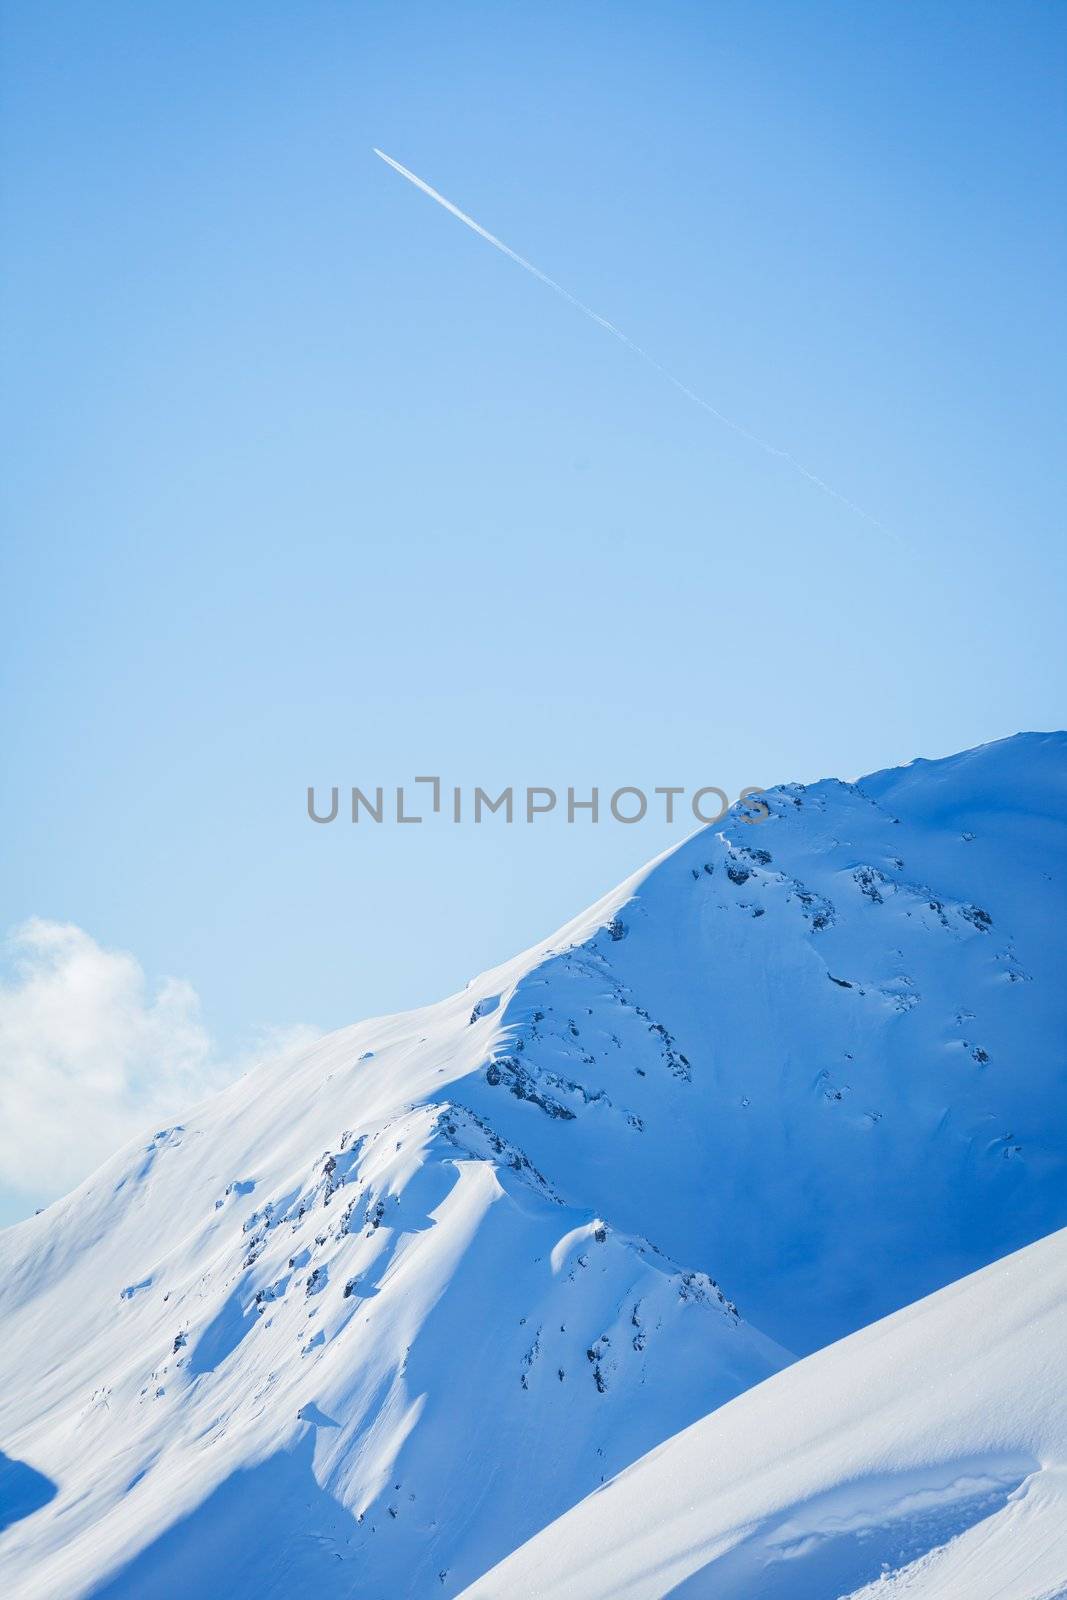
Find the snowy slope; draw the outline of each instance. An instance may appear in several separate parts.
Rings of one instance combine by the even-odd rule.
[[[1067,967],[1067,737],[1034,735],[861,781],[785,788],[768,798],[774,817],[751,827],[732,817],[659,860],[600,908],[613,924],[591,939],[567,929],[509,997],[496,1086],[480,1078],[463,1086],[464,1098],[564,1185],[576,1170],[582,1199],[622,1227],[651,1237],[674,1258],[718,1273],[751,1321],[797,1353],[818,1347],[1067,1222],[1067,1001],[1061,975]],[[535,1095],[573,1122],[536,1114],[521,1096]]]
[[[763,824],[732,816],[661,857],[555,936],[434,1007],[345,1029],[293,1059],[249,1075],[216,1099],[125,1150],[66,1200],[0,1236],[0,1542],[0,1585],[23,1596],[312,1595],[326,1578],[366,1600],[456,1593],[630,1461],[784,1364],[1066,1222],[1062,888],[1067,845],[1067,737],[1031,735],[865,780],[776,790]]]
[[[663,1445],[592,1496],[465,1592],[465,1600],[649,1600],[662,1596],[773,1600],[1053,1600],[1067,1593],[1067,1229],[795,1364]]]
[[[361,1596],[450,1593],[659,1439],[778,1367],[786,1355],[743,1323],[715,1284],[560,1199],[520,1153],[459,1106],[396,1104],[397,1082],[421,1089],[483,1056],[469,1001],[373,1028],[374,1060],[360,1030],[329,1042],[254,1096],[247,1081],[214,1106],[115,1161],[59,1209],[15,1231],[16,1260],[4,1263],[3,1436],[7,1453],[55,1485],[49,1505],[10,1528],[0,1544],[0,1574],[19,1596],[285,1596],[313,1594],[324,1579],[358,1585]],[[143,1552],[98,1591],[93,1585]]]

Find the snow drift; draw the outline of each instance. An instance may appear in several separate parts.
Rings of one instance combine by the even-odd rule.
[[[1067,1229],[1060,1232],[798,1363],[669,1441],[586,1500],[464,1593],[464,1600],[525,1596],[529,1600],[651,1600],[663,1596],[774,1600],[935,1600],[1053,1600],[1067,1592]]]

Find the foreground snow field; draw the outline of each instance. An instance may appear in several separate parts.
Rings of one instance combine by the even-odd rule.
[[[719,1600],[935,1600],[1055,1600],[1067,1593],[1067,1229],[1060,1232],[790,1367],[674,1438],[606,1485],[465,1592],[464,1600],[649,1600],[666,1595]]]
[[[1051,1437],[1003,1425],[1003,1450],[969,1425],[992,1406],[996,1341],[964,1350],[987,1399],[946,1414],[947,1455],[915,1433],[913,1483],[906,1439],[918,1366],[944,1374],[923,1405],[936,1432],[938,1392],[952,1402],[951,1340],[970,1333],[971,1286],[957,1288],[961,1319],[922,1307],[860,1336],[862,1360],[834,1366],[849,1342],[782,1372],[788,1364],[1067,1224],[1063,879],[1067,848],[1067,736],[1032,735],[849,783],[786,786],[767,796],[771,817],[753,826],[736,813],[662,856],[552,938],[433,1007],[344,1029],[133,1143],[67,1198],[0,1237],[0,1589],[28,1600],[353,1596],[367,1600],[456,1595],[646,1452],[749,1389],[701,1429],[753,1407],[747,1448],[721,1447],[748,1475],[747,1501],[725,1501],[716,1463],[705,1461],[674,1512],[692,1505],[695,1594],[744,1594],[765,1537],[794,1551],[774,1600],[831,1599],[848,1548],[878,1545],[855,1518],[918,1495],[902,1546],[920,1553],[956,1532],[960,1515],[995,1533],[1007,1517],[1038,1550],[1055,1481]],[[1047,1323],[1024,1263],[1063,1249],[1052,1242],[973,1281],[1005,1284],[1003,1317],[1017,1304],[1020,1372],[1037,1371]],[[671,1540],[646,1545],[648,1517],[632,1505],[636,1585],[693,1570]],[[557,1552],[553,1594],[584,1594],[567,1518],[543,1536]],[[619,1500],[617,1483],[574,1511],[590,1548],[589,1593],[606,1593],[590,1509]],[[880,1384],[900,1427],[862,1455],[873,1422],[858,1406]],[[776,1438],[792,1440],[782,1479],[768,1482],[761,1462]],[[732,1546],[728,1563],[708,1566],[703,1514]],[[895,1327],[938,1330],[925,1356],[920,1331],[893,1356]],[[981,1515],[1026,1478],[1030,1484],[990,1521]],[[1024,1377],[1020,1418],[1040,1394]],[[734,1537],[751,1506],[749,1546]],[[685,1433],[662,1456],[692,1449]],[[838,1517],[844,1544],[824,1537]]]

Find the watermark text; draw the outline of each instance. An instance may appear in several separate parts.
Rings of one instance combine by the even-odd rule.
[[[444,785],[439,775],[415,777],[409,786],[336,787],[320,792],[311,784],[307,789],[307,816],[316,824],[326,825],[343,819],[355,824],[416,825],[433,816],[455,823],[492,821],[530,824],[551,815],[569,824],[610,822],[631,826],[649,818],[670,824],[691,817],[700,824],[714,824],[724,819],[732,804],[724,789],[711,784],[691,791],[680,785],[655,786],[647,790],[635,785],[623,785],[608,792],[597,787],[579,790],[569,785],[565,790],[547,786],[506,787],[495,795],[481,786]],[[737,799],[737,820],[753,825],[768,819],[770,809],[757,798],[766,791],[752,784],[741,789]]]

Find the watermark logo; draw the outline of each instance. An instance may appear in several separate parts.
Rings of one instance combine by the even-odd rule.
[[[712,784],[690,792],[683,786],[654,786],[648,791],[634,785],[623,785],[609,792],[596,787],[580,792],[570,785],[565,791],[546,786],[507,787],[494,797],[483,787],[444,786],[439,776],[416,776],[411,785],[425,786],[410,795],[406,786],[364,788],[331,786],[328,800],[312,786],[307,787],[307,815],[313,823],[326,825],[344,818],[356,824],[421,824],[429,814],[457,824],[469,821],[479,824],[488,818],[511,824],[518,820],[530,824],[553,814],[567,823],[611,821],[625,826],[640,823],[651,815],[670,824],[690,813],[699,824],[715,824],[723,819],[732,805],[725,790]],[[758,798],[765,790],[753,785],[742,788],[737,799],[737,819],[752,825],[769,817],[769,808]]]

